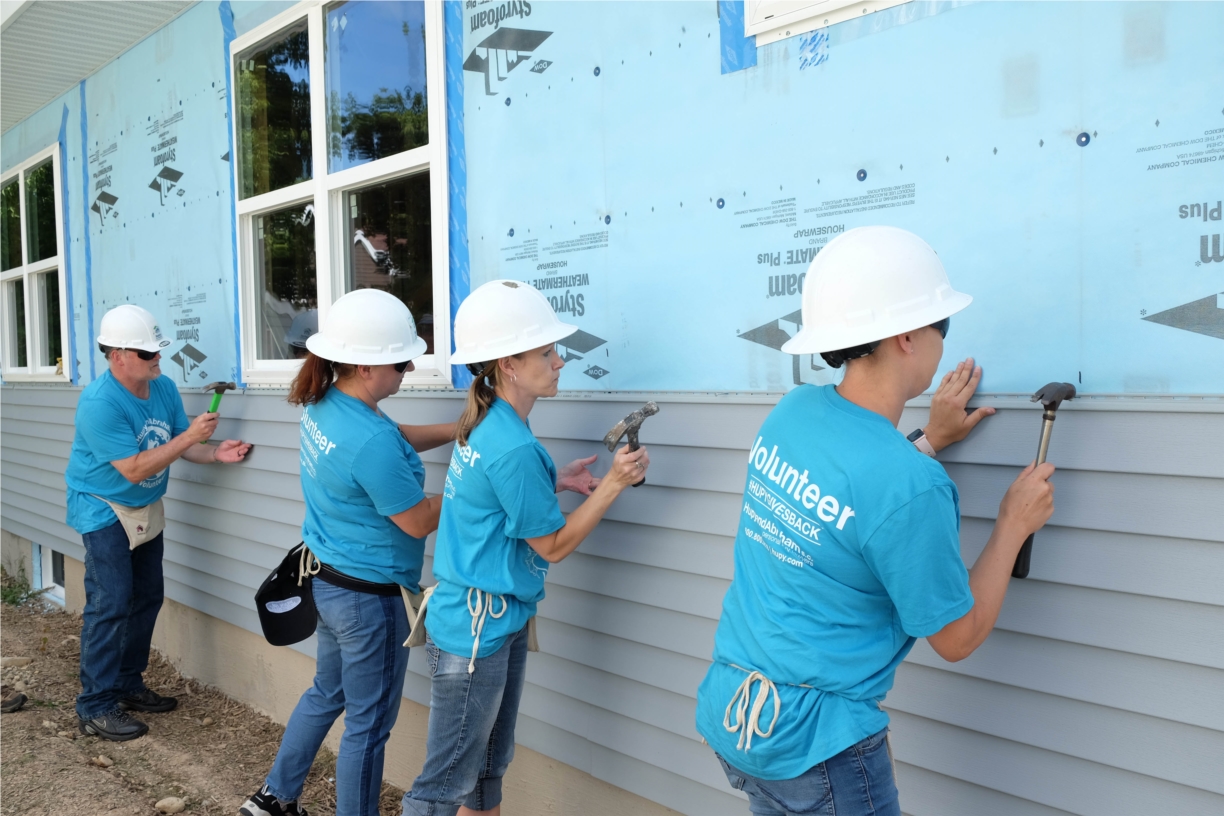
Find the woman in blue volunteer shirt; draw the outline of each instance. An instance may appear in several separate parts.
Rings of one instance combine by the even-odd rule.
[[[932,400],[931,423],[906,437],[896,430],[906,402],[927,390],[939,365],[950,317],[972,299],[951,289],[939,258],[919,237],[889,226],[851,229],[828,244],[809,269],[803,300],[803,329],[782,350],[793,354],[819,353],[832,368],[850,362],[840,386],[801,386],[784,397],[766,419],[751,447],[742,513],[736,536],[734,573],[716,633],[713,662],[698,691],[697,728],[715,751],[731,784],[749,795],[751,813],[763,816],[835,812],[839,816],[900,816],[887,733],[888,715],[880,708],[902,660],[921,636],[945,659],[960,660],[982,643],[994,625],[1017,553],[1026,537],[1045,523],[1053,509],[1050,465],[1025,469],[1003,498],[994,532],[970,574],[960,558],[958,491],[934,456],[935,450],[963,438],[991,409],[964,412],[982,374],[968,359],[945,377]]]
[[[537,602],[543,599],[547,568],[573,552],[625,488],[642,480],[650,461],[645,449],[621,448],[603,480],[593,478],[586,468],[596,457],[570,463],[558,474],[548,453],[534,437],[527,419],[537,399],[555,396],[563,363],[554,344],[578,329],[559,322],[545,298],[527,283],[495,280],[477,289],[460,307],[455,321],[456,362],[470,365],[476,375],[457,428],[456,443],[447,475],[433,571],[438,581],[424,607],[433,682],[425,768],[403,800],[405,814],[500,813],[501,780],[513,756],[515,727]],[[566,518],[562,514],[555,494],[566,488],[590,497]]]
[[[424,496],[424,468],[417,453],[452,440],[455,425],[399,426],[378,409],[379,401],[397,392],[413,359],[426,351],[406,306],[382,290],[364,289],[344,295],[331,308],[322,331],[305,341],[309,352],[291,388],[289,402],[302,406],[300,470],[306,512],[302,537],[313,558],[313,595],[317,610],[317,670],[313,686],[301,698],[290,719],[276,759],[263,787],[239,811],[245,816],[295,816],[306,813],[296,802],[316,753],[338,715],[345,713],[345,727],[336,764],[336,816],[377,816],[385,745],[398,713],[407,663],[409,623],[400,587],[418,593],[426,536],[436,528],[441,498]]]

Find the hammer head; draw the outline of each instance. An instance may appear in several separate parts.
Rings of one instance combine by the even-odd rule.
[[[217,395],[229,390],[236,390],[236,383],[232,381],[228,382],[223,382],[219,381],[208,384],[202,388],[205,391],[211,391]]]
[[[641,408],[631,413],[613,427],[605,436],[603,442],[610,451],[615,452],[617,446],[622,438],[628,434],[630,447],[635,450],[639,447],[637,441],[639,428],[646,418],[658,413],[659,409],[656,403],[652,401],[647,403]]]
[[[1073,399],[1076,395],[1075,385],[1069,383],[1051,382],[1039,389],[1031,398],[1031,402],[1041,402],[1046,409],[1052,411],[1057,410],[1062,401]]]

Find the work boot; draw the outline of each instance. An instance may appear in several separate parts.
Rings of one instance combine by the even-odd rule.
[[[95,735],[110,741],[126,741],[142,737],[148,730],[148,726],[143,722],[132,717],[125,711],[118,709],[87,720],[78,718],[78,727],[80,732],[86,735]]]
[[[20,692],[13,692],[10,696],[7,692],[0,707],[0,712],[6,713],[12,713],[21,709],[28,700],[27,696]]]
[[[266,785],[265,785],[242,805],[239,812],[242,816],[309,816],[308,812],[295,801],[283,803],[270,793]]]
[[[177,699],[173,697],[165,697],[147,688],[139,692],[127,694],[120,697],[118,704],[121,709],[153,713],[162,713],[171,711],[177,707]]]

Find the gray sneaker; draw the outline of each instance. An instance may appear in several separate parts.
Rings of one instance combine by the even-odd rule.
[[[126,741],[138,738],[144,735],[148,730],[147,724],[130,716],[126,711],[117,709],[94,718],[88,719],[78,719],[78,727],[81,733],[87,735],[95,735],[110,741]]]

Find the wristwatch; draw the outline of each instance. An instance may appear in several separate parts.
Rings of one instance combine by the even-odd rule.
[[[936,452],[925,435],[924,429],[919,428],[908,434],[906,438],[915,445],[919,451],[933,458],[936,456]]]

